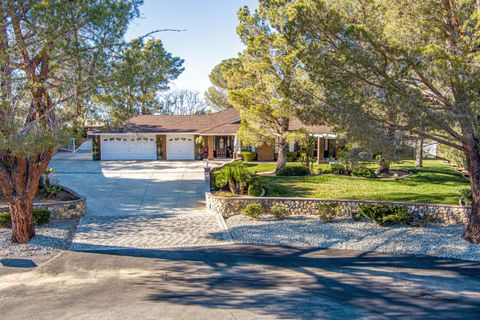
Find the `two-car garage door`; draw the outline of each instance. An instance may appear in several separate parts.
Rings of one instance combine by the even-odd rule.
[[[112,135],[110,136],[101,136],[101,160],[157,160],[157,147],[156,136],[152,135]],[[167,160],[194,160],[194,135],[167,135],[166,140]]]

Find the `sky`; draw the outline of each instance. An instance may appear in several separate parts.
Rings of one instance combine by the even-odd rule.
[[[252,10],[257,7],[257,0],[146,0],[141,8],[141,18],[132,22],[126,35],[127,40],[143,35],[153,30],[162,29],[183,29],[187,31],[179,32],[164,32],[156,34],[156,38],[161,39],[167,51],[185,60],[184,64],[185,70],[171,86],[171,88],[191,89],[202,93],[211,85],[208,76],[213,67],[224,59],[234,57],[242,50],[243,46],[236,33],[238,22],[236,14],[239,8],[246,5]]]

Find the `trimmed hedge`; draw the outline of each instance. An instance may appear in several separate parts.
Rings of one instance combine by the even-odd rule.
[[[246,162],[252,162],[256,160],[257,156],[258,155],[254,152],[250,151],[243,151],[241,152],[242,156],[242,160]]]
[[[310,174],[311,173],[309,168],[305,166],[286,166],[278,171],[276,174],[278,176],[305,176]]]

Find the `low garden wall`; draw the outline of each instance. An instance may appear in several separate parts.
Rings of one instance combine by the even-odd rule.
[[[82,216],[86,213],[87,208],[86,199],[85,197],[66,187],[62,186],[64,190],[78,198],[79,199],[73,200],[65,201],[34,203],[33,205],[33,209],[39,209],[46,210],[50,211],[51,215],[51,219],[60,220],[64,220]],[[0,205],[0,212],[9,211],[9,207],[6,205]]]
[[[414,216],[421,217],[431,216],[437,222],[449,225],[452,224],[465,224],[471,207],[463,206],[417,203],[379,201],[355,200],[323,199],[311,198],[288,198],[266,197],[218,197],[208,191],[206,194],[206,205],[208,210],[221,215],[226,218],[239,214],[244,207],[251,203],[260,203],[265,210],[275,205],[287,207],[293,215],[313,215],[317,214],[317,204],[322,202],[339,203],[343,216],[348,216],[357,211],[358,206],[362,204],[384,204],[400,206],[407,206],[408,212]]]

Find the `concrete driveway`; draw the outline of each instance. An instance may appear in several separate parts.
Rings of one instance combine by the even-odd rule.
[[[55,178],[61,184],[70,188],[87,197],[87,214],[82,220],[71,248],[75,250],[103,250],[115,248],[153,248],[182,247],[230,244],[230,237],[222,218],[217,215],[206,212],[204,201],[204,163],[199,161],[112,161],[104,162],[83,160],[84,156],[80,154],[77,161],[74,155],[55,157],[51,164],[56,170]]]
[[[173,213],[180,214],[203,208],[204,173],[203,162],[169,162],[153,161],[149,162],[115,161],[106,162],[73,160],[53,160],[51,166],[57,169],[56,178],[59,183],[68,187],[87,197],[88,216],[109,217],[135,215],[143,215],[163,213]]]

